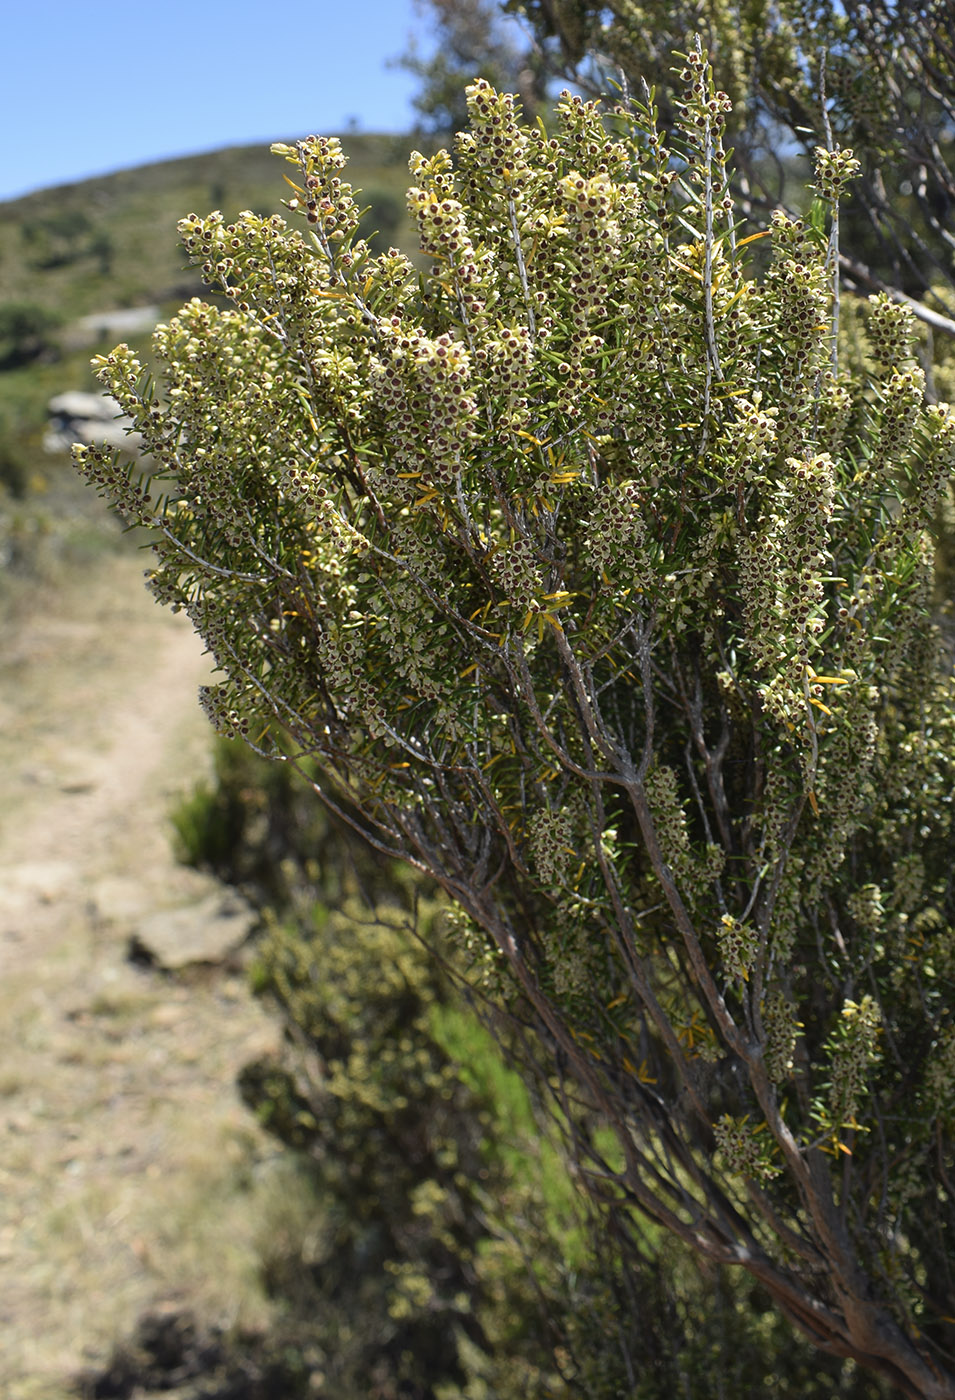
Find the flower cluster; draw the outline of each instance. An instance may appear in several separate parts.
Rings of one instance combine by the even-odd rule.
[[[393,481],[405,473],[409,479],[420,477],[424,485],[447,487],[461,468],[461,454],[472,435],[475,401],[470,392],[471,361],[468,349],[446,332],[433,339],[418,328],[407,326],[400,317],[394,317],[381,323],[381,354],[373,360],[371,380],[376,403],[389,424],[391,437],[391,476]]]
[[[874,933],[882,927],[885,916],[883,894],[878,884],[869,883],[850,893],[846,903],[849,914],[857,926],[864,931]]]
[[[230,739],[248,738],[250,729],[250,721],[239,701],[237,688],[230,682],[209,686],[202,686],[199,690],[199,698],[201,706],[209,721],[220,736]]]
[[[216,286],[245,313],[255,310],[260,316],[276,318],[285,334],[301,325],[316,306],[317,287],[303,286],[303,275],[311,259],[303,239],[289,239],[287,222],[277,214],[263,219],[246,210],[233,222],[226,224],[222,214],[217,211],[202,219],[193,214],[180,221],[179,230],[184,249],[197,261],[207,282]],[[315,281],[323,291],[328,278],[323,269]],[[201,315],[198,301],[193,316]],[[262,275],[266,268],[269,274],[267,278]]]
[[[866,331],[874,360],[880,369],[892,370],[909,365],[913,357],[915,334],[915,319],[910,307],[893,301],[886,293],[878,293],[868,298],[869,312],[866,323]]]
[[[150,494],[143,484],[132,479],[129,465],[120,462],[115,452],[96,445],[78,445],[74,448],[73,460],[88,482],[102,495],[108,497],[121,516],[129,523],[140,522],[148,515],[151,504]]]
[[[931,405],[924,409],[921,424],[931,443],[916,479],[915,488],[908,497],[893,527],[893,534],[896,539],[908,537],[922,529],[933,518],[938,505],[949,488],[955,466],[955,408],[947,404]]]
[[[430,177],[430,186],[412,187],[408,193],[408,209],[416,223],[421,251],[441,261],[434,275],[437,280],[447,277],[466,316],[475,316],[485,308],[481,287],[488,259],[486,253],[478,254],[472,241],[463,205],[450,190],[441,188],[437,183],[441,171],[436,168],[437,158],[427,164],[421,156],[412,159],[413,173],[419,178]]]
[[[828,555],[828,528],[832,513],[835,490],[833,460],[827,452],[808,457],[787,460],[785,465],[789,474],[790,508],[785,530],[782,534],[780,555],[782,566],[790,572],[794,588],[802,580],[821,571],[826,563]],[[811,596],[818,601],[820,594],[814,585]],[[797,614],[802,629],[804,614],[800,609]]]
[[[435,700],[441,692],[434,657],[438,636],[446,630],[442,624],[426,628],[417,610],[418,593],[409,579],[399,579],[390,591],[387,606],[379,620],[378,633],[386,641],[391,662],[397,673],[407,679],[412,695]]]
[[[658,764],[648,775],[645,781],[647,799],[654,821],[657,837],[663,857],[675,878],[679,879],[691,870],[693,863],[685,810],[680,799],[677,776],[674,770],[666,765]]]
[[[359,224],[359,211],[350,185],[342,181],[338,173],[347,163],[339,138],[311,135],[291,147],[282,143],[274,143],[271,149],[299,167],[304,184],[301,194],[307,221],[327,243],[343,241],[355,233]],[[300,201],[289,202],[293,209],[299,207]]]
[[[925,897],[926,885],[926,870],[923,857],[916,851],[901,856],[893,862],[891,904],[894,911],[908,914],[915,910]]]
[[[828,1109],[835,1127],[854,1124],[863,1098],[867,1090],[867,1074],[880,1058],[879,1039],[881,1028],[881,1014],[878,1004],[867,994],[858,1002],[846,998],[842,1008],[839,1024],[828,1044],[831,1057],[831,1076],[828,1097]]]
[[[805,866],[805,860],[800,854],[792,853],[787,863],[776,899],[771,928],[770,949],[773,961],[785,967],[790,967],[804,923],[803,905],[804,889],[801,877]]]
[[[758,390],[751,400],[744,397],[737,401],[737,417],[726,425],[718,447],[724,462],[724,475],[727,486],[732,488],[754,483],[762,478],[766,464],[774,454],[777,435],[778,407],[762,407],[762,394]]]
[[[708,883],[718,880],[725,870],[727,857],[726,852],[722,846],[715,842],[707,842],[703,858],[700,864],[700,872],[702,880]]]
[[[586,952],[579,936],[566,938],[559,947],[552,969],[554,990],[564,1004],[583,1001],[586,1006],[586,998],[593,985],[592,973],[589,967]]]
[[[380,733],[385,716],[375,689],[369,681],[364,664],[364,648],[361,634],[356,628],[336,634],[326,631],[317,634],[314,641],[315,654],[322,680],[329,694],[333,696],[336,709],[343,719],[360,718],[373,735]]]
[[[528,161],[529,133],[519,122],[520,106],[512,94],[498,93],[484,78],[479,78],[465,89],[471,131],[458,138],[458,153],[467,157],[473,191],[512,190],[531,174]]]
[[[679,72],[680,79],[686,86],[679,108],[681,114],[685,148],[694,155],[704,173],[713,167],[714,160],[718,160],[720,171],[723,165],[721,135],[733,104],[725,92],[715,90],[709,66],[700,48],[684,56],[684,66]],[[721,212],[728,213],[733,204],[725,191],[725,174],[718,191],[721,204]]]
[[[286,469],[282,478],[284,495],[289,502],[307,507],[322,509],[327,501],[327,490],[320,475],[307,466],[292,462]]]
[[[621,230],[614,213],[618,189],[606,174],[598,174],[588,178],[575,170],[559,182],[558,191],[564,213],[568,252],[572,266],[565,279],[567,298],[566,312],[572,331],[565,349],[565,361],[559,368],[558,403],[563,412],[573,417],[580,411],[576,399],[582,384],[594,379],[595,371],[585,360],[604,346],[603,338],[590,332],[591,325],[608,315],[607,294],[612,284],[613,273],[620,260]]]
[[[774,1083],[783,1083],[789,1076],[793,1067],[793,1059],[800,1025],[796,1019],[796,1007],[780,989],[775,989],[765,999],[760,1010],[766,1039],[764,1056],[767,1073]]]
[[[644,590],[650,586],[652,571],[646,551],[646,528],[639,486],[633,480],[602,485],[598,490],[587,523],[585,538],[588,556],[595,571],[603,576],[608,587],[628,583],[637,590]]]
[[[837,696],[830,696],[831,706],[829,716],[816,709],[815,714],[824,716],[819,725],[825,724],[814,781],[818,807],[825,815],[825,837],[808,856],[804,873],[805,892],[808,902],[817,896],[842,864],[848,843],[858,826],[860,815],[872,799],[872,774],[877,755],[878,726],[877,715],[879,690],[852,677],[845,686],[839,686]]]
[[[864,480],[882,480],[887,470],[903,463],[918,423],[924,399],[925,377],[920,367],[911,366],[902,370],[893,369],[882,385],[880,430],[872,455],[866,465]]]
[[[517,538],[506,547],[494,553],[490,559],[490,568],[495,581],[501,589],[505,601],[522,614],[532,610],[537,599],[545,592],[538,559],[532,543],[528,538],[522,536]]]
[[[567,166],[588,178],[595,175],[608,175],[619,182],[629,176],[633,160],[632,152],[624,142],[608,141],[603,108],[599,102],[585,100],[578,95],[562,90],[555,109],[561,135],[561,145]]]
[[[768,1181],[779,1175],[781,1169],[774,1157],[772,1142],[765,1130],[765,1126],[755,1128],[750,1125],[748,1117],[737,1118],[725,1113],[713,1126],[717,1154],[726,1170],[731,1173],[762,1182]]]
[[[521,326],[501,327],[498,334],[490,334],[482,338],[474,352],[474,365],[487,394],[493,399],[502,428],[521,429],[527,420],[528,401],[526,397],[534,358],[532,338],[528,330]]]
[[[535,869],[541,881],[549,887],[556,887],[564,883],[569,860],[575,855],[570,818],[566,812],[542,809],[534,815],[528,826],[528,838]]]
[[[738,551],[743,595],[745,599],[748,640],[756,665],[769,675],[760,687],[764,705],[778,721],[793,728],[805,718],[804,680],[818,637],[824,628],[822,577],[830,554],[829,531],[835,494],[834,463],[827,453],[786,460],[785,493],[779,492],[774,510],[760,522],[762,528],[739,538]],[[790,655],[780,656],[779,638],[784,627]]]
[[[798,455],[805,450],[809,426],[815,415],[816,397],[815,374],[822,369],[827,347],[819,328],[826,325],[830,295],[824,265],[819,258],[810,227],[801,219],[794,219],[777,209],[771,220],[773,259],[767,283],[772,288],[775,352],[779,357],[782,395],[787,405],[786,414],[779,419],[780,451]]]
[[[817,145],[814,154],[815,176],[815,189],[820,198],[835,203],[841,198],[849,181],[858,176],[861,170],[861,162],[855,158],[851,149],[835,149],[831,151]]]
[[[735,981],[747,981],[754,965],[759,943],[757,931],[750,925],[726,913],[722,917],[716,929],[716,938],[722,964],[726,978]]]
[[[848,384],[828,370],[821,377],[819,400],[818,426],[819,446],[833,457],[838,457],[853,408],[853,397]]]

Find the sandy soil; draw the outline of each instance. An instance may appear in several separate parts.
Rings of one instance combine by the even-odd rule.
[[[103,1358],[146,1305],[183,1300],[211,1322],[257,1321],[254,1202],[272,1152],[233,1091],[239,1066],[276,1042],[276,1027],[250,999],[241,972],[222,970],[173,979],[127,961],[127,940],[137,916],[204,895],[209,887],[173,861],[166,818],[171,802],[206,769],[210,733],[195,697],[208,665],[187,623],[155,607],[142,586],[143,555],[130,551],[91,566],[71,595],[37,599],[30,617],[0,631],[0,1390],[6,1400],[61,1400],[76,1369]]]

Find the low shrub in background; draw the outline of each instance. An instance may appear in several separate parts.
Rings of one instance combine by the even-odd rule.
[[[622,1241],[614,1218],[576,1190],[560,1138],[504,1051],[520,1029],[489,1016],[456,974],[427,951],[446,911],[427,885],[413,881],[314,805],[308,785],[290,769],[264,762],[239,743],[218,740],[214,781],[183,802],[173,817],[178,832],[189,832],[189,861],[237,881],[264,905],[267,926],[250,975],[285,1025],[285,1053],[248,1064],[239,1080],[244,1101],[297,1162],[301,1191],[263,1225],[262,1277],[282,1316],[274,1337],[329,1400],[398,1395],[431,1400],[521,1400],[525,1396],[707,1400],[714,1396],[872,1399],[882,1392],[849,1364],[820,1358],[785,1327],[760,1289],[724,1269],[699,1270],[692,1257],[649,1224]]]
[[[60,323],[60,318],[53,311],[30,302],[7,302],[0,305],[0,370],[6,370],[26,364],[43,354],[53,353],[55,347],[49,335]]]

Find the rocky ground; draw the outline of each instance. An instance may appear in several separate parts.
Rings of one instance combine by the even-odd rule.
[[[155,607],[142,586],[143,556],[132,549],[91,564],[72,591],[49,590],[0,630],[0,1392],[8,1400],[62,1400],[78,1368],[100,1363],[146,1308],[187,1306],[210,1325],[264,1322],[266,1307],[256,1279],[256,1237],[276,1160],[233,1089],[236,1070],[277,1040],[276,1027],[249,997],[239,960],[229,955],[248,927],[243,913],[209,881],[177,865],[169,846],[170,803],[206,770],[210,733],[195,698],[208,664],[187,623]],[[172,969],[129,960],[131,940]]]

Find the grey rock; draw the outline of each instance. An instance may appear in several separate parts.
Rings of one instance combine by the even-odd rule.
[[[48,403],[48,411],[51,417],[61,417],[75,419],[89,419],[106,422],[114,421],[122,412],[121,407],[117,400],[108,394],[79,391],[66,391],[51,398]]]
[[[141,435],[130,431],[133,421],[123,414],[119,403],[111,395],[72,391],[52,396],[48,403],[49,423],[43,440],[44,450],[51,453],[68,451],[73,443],[103,442],[136,455],[141,449]]]
[[[161,312],[157,305],[146,306],[95,313],[80,318],[78,325],[81,330],[94,338],[132,334],[151,331],[160,320]]]
[[[233,891],[217,891],[198,902],[153,913],[137,922],[130,939],[130,955],[170,971],[178,970],[194,964],[218,964],[231,960],[256,926],[258,917],[254,909]]]

